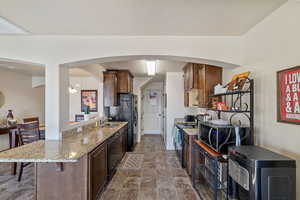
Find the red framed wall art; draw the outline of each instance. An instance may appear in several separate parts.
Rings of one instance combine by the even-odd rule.
[[[300,124],[300,66],[299,66],[288,69],[282,70],[277,72],[277,120],[278,122],[282,122],[296,124]]]

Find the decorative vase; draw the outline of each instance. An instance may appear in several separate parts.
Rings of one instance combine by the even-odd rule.
[[[7,120],[11,120],[15,118],[14,117],[12,111],[13,110],[8,110],[7,119]]]

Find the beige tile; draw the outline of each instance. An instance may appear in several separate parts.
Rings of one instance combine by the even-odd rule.
[[[103,194],[101,198],[101,200],[110,200],[114,199],[116,200],[118,199],[120,194],[119,191],[120,190],[112,189],[107,189]]]
[[[156,177],[152,177],[154,176],[150,177],[142,177],[141,180],[140,188],[141,190],[145,188],[156,188],[157,184],[156,181]]]
[[[161,200],[179,200],[177,196],[177,193],[175,189],[167,188],[158,188],[158,199]]]
[[[157,195],[157,193],[156,188],[144,188],[146,189],[141,189],[139,192],[138,196],[138,200],[158,200]]]
[[[138,198],[138,193],[139,193],[138,189],[125,189],[121,191],[119,196],[119,200],[137,200]]]
[[[187,172],[186,173],[185,169],[179,168],[180,169],[173,168],[175,169],[172,169],[173,176],[176,177],[188,177]]]

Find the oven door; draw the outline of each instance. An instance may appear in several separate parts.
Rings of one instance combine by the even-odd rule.
[[[240,200],[250,200],[251,192],[250,178],[251,174],[251,169],[246,166],[242,165],[237,161],[230,159],[229,158],[228,167],[228,193],[229,199]]]

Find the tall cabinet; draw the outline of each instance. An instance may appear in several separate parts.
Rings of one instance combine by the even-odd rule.
[[[187,107],[208,107],[210,102],[209,101],[209,95],[213,94],[214,86],[222,82],[222,68],[220,67],[210,65],[202,64],[189,63],[183,68],[184,74],[184,105]]]

